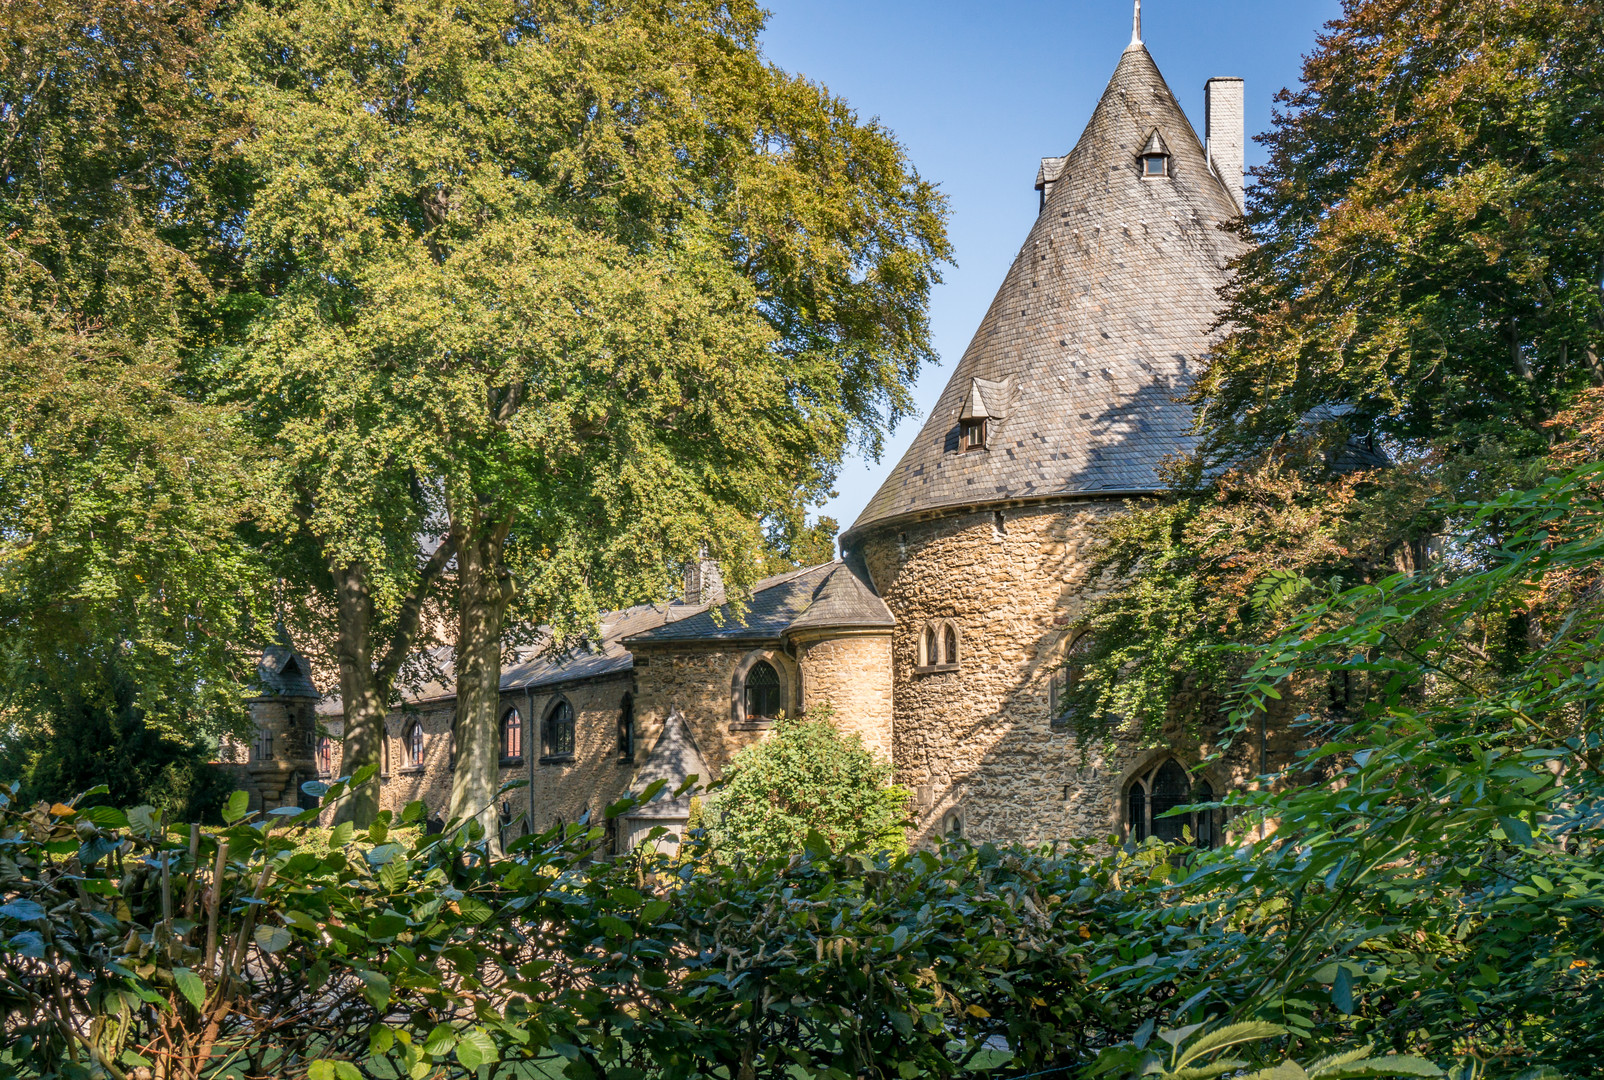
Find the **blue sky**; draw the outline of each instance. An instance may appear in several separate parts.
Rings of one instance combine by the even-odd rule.
[[[884,0],[767,0],[772,16],[763,46],[771,61],[821,82],[865,117],[877,117],[898,136],[922,175],[938,184],[949,198],[956,261],[931,297],[933,339],[943,364],[922,371],[915,395],[922,414],[898,427],[879,463],[853,458],[842,469],[835,498],[820,511],[848,527],[897,461],[961,355],[1036,215],[1038,197],[1033,185],[1040,157],[1068,153],[1089,117],[1131,34],[1131,0],[994,0],[987,2]],[[1143,38],[1200,134],[1203,82],[1215,75],[1245,78],[1248,136],[1268,128],[1275,92],[1297,83],[1302,56],[1311,50],[1320,26],[1340,14],[1340,0],[1143,0]],[[1246,157],[1250,168],[1264,159],[1261,149],[1250,143]]]

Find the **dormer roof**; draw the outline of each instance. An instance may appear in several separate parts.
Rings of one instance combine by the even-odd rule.
[[[1044,159],[1037,180],[1044,192],[1041,211],[980,326],[918,435],[843,540],[848,545],[866,528],[920,513],[1066,495],[1130,495],[1161,492],[1160,466],[1167,457],[1193,447],[1191,407],[1175,399],[1187,392],[1209,347],[1230,262],[1242,249],[1241,240],[1219,227],[1239,215],[1232,197],[1209,166],[1204,148],[1144,45],[1136,41],[1126,50],[1080,139],[1066,157]],[[1006,421],[989,436],[984,451],[965,452],[957,431],[965,413],[995,417],[996,404],[984,386],[1012,380]],[[1141,155],[1152,144],[1170,156],[1168,176],[1143,178]]]
[[[278,642],[265,648],[259,657],[256,678],[252,689],[256,698],[291,698],[319,700],[322,696],[310,678],[310,667],[306,659],[295,650],[287,634],[281,627]]]

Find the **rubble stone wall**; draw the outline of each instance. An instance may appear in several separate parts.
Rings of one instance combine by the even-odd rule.
[[[839,730],[858,734],[867,748],[888,759],[893,753],[893,718],[892,633],[878,631],[871,633],[842,632],[836,635],[801,638],[796,642],[797,659],[802,673],[803,708],[827,705],[833,710],[833,722]]]
[[[1116,733],[1111,753],[1089,747],[1083,756],[1072,734],[1054,730],[1049,713],[1049,682],[1090,603],[1108,585],[1091,579],[1093,524],[1123,510],[1122,500],[1066,499],[898,521],[870,531],[856,541],[878,591],[898,620],[892,644],[896,781],[915,792],[912,843],[929,843],[955,820],[971,839],[1040,844],[1062,839],[1124,835],[1123,789],[1132,776],[1169,752],[1191,767],[1213,748],[1180,743],[1141,750],[1139,740]],[[918,671],[918,636],[926,621],[954,619],[961,633],[957,670]],[[1201,772],[1219,792],[1243,783],[1258,771],[1257,747],[1240,741],[1226,760]],[[1276,720],[1268,732],[1271,767],[1286,763],[1296,744],[1284,721]]]

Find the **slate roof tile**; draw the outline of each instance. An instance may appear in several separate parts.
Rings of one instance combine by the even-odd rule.
[[[1238,215],[1233,198],[1209,166],[1203,147],[1145,47],[1135,44],[1125,52],[1076,147],[1060,163],[1040,214],[981,324],[915,441],[846,535],[907,514],[974,503],[976,487],[1001,501],[1025,495],[1162,491],[1158,470],[1165,457],[1191,448],[1191,407],[1175,399],[1187,390],[1209,345],[1229,261],[1242,249],[1239,238],[1218,228]],[[1010,414],[996,424],[992,445],[1034,446],[1032,453],[959,452],[949,436],[977,380],[1014,383]],[[1171,155],[1169,177],[1143,178],[1138,153],[1155,130]]]

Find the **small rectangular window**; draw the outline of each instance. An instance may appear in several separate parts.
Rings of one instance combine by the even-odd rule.
[[[960,425],[964,450],[985,449],[987,437],[987,422],[984,418],[963,420]]]

